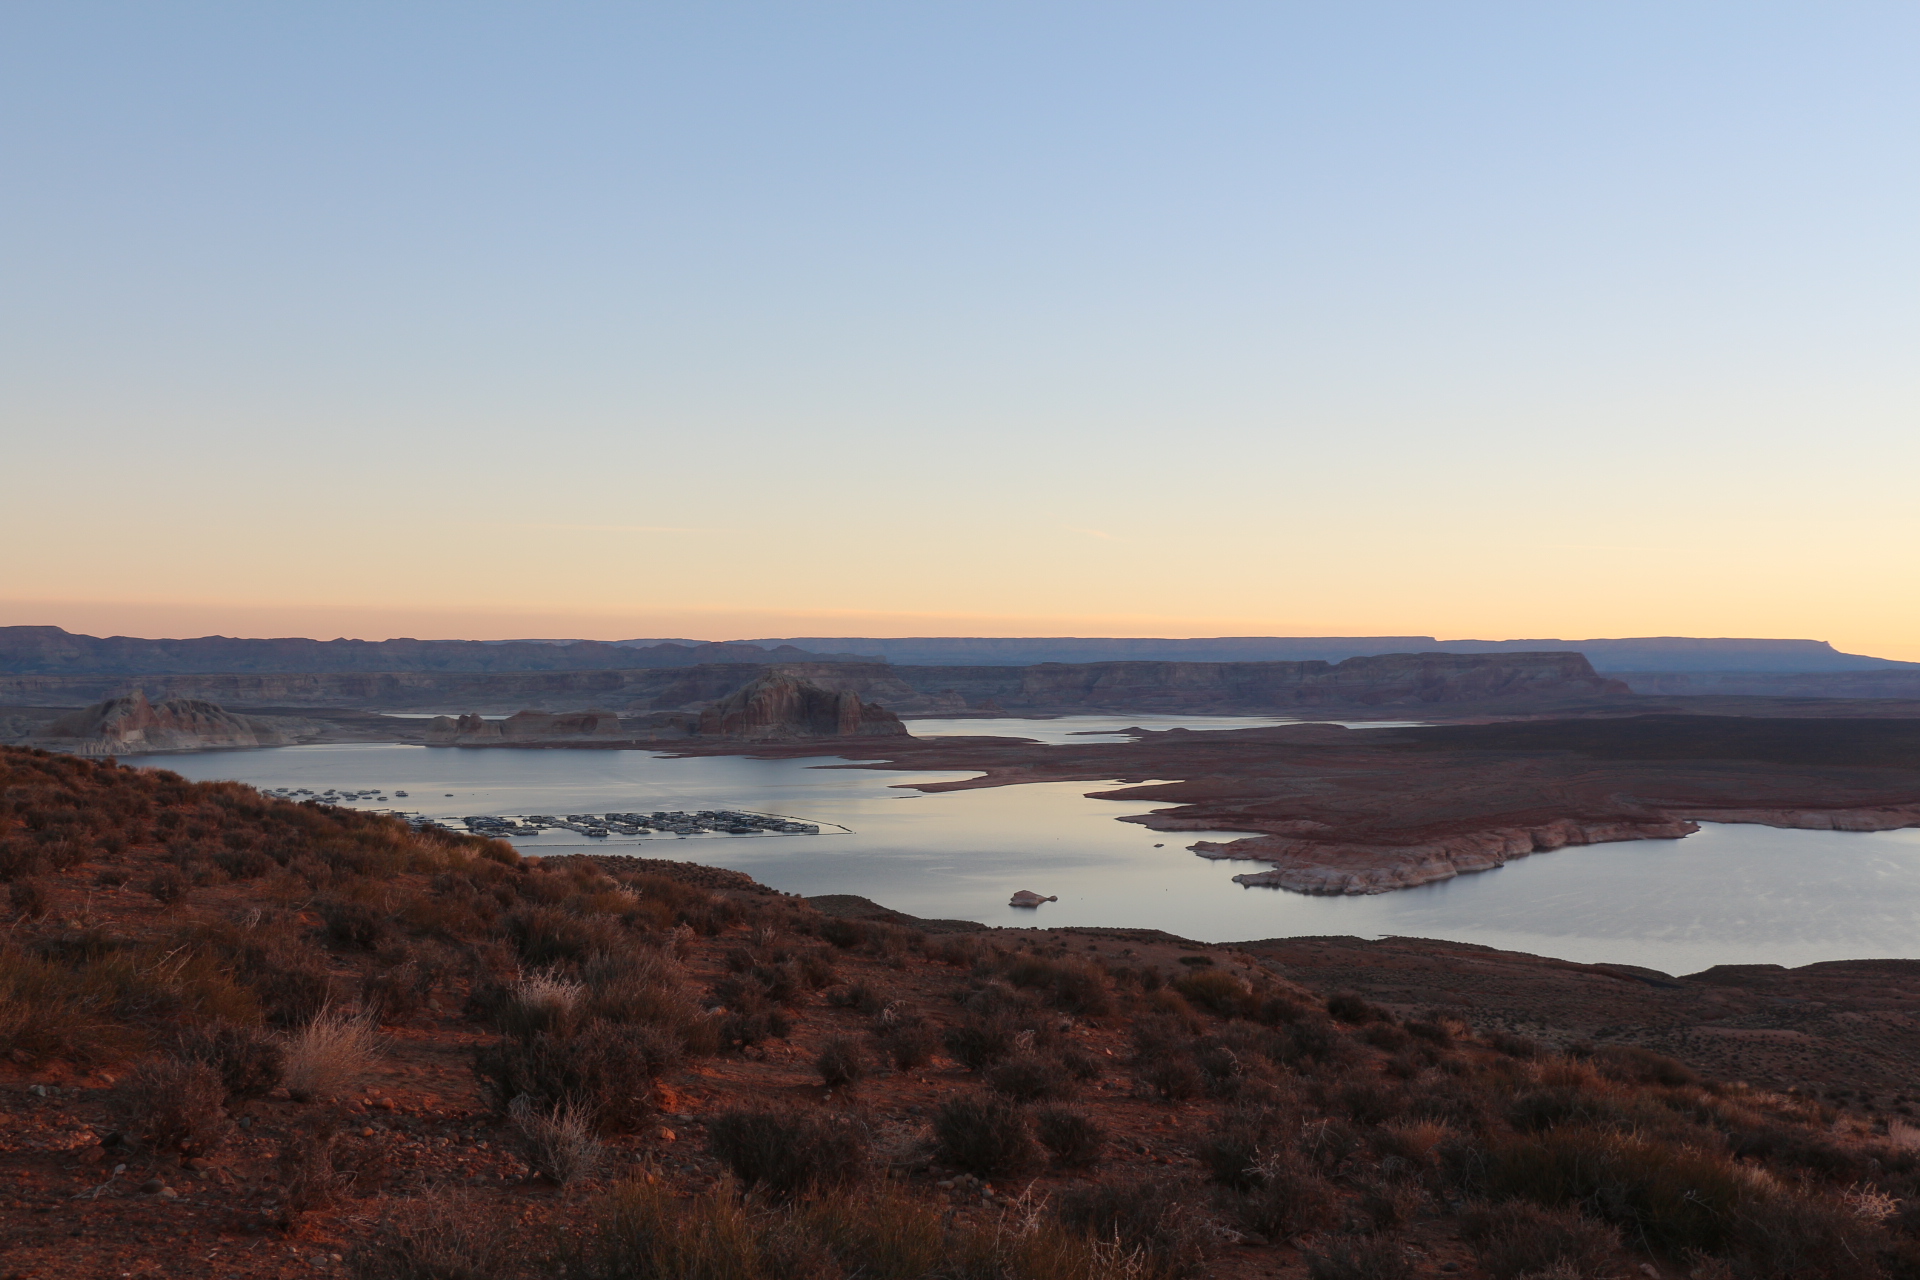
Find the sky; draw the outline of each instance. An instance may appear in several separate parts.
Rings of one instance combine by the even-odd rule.
[[[552,636],[1429,634],[1452,638],[1726,635],[1826,638],[1851,651],[1920,660],[1920,76],[1920,7],[1899,3],[1019,2],[137,3],[13,0],[0,11],[0,623],[146,635]]]

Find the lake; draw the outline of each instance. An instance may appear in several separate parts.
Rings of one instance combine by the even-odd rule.
[[[1264,865],[1207,861],[1186,851],[1198,839],[1233,839],[1233,832],[1158,833],[1114,818],[1153,807],[1087,798],[1102,782],[1049,783],[927,795],[900,785],[967,775],[859,769],[837,759],[670,758],[644,751],[487,748],[466,750],[394,744],[344,744],[124,759],[203,779],[233,779],[260,786],[407,790],[393,805],[435,816],[739,808],[843,827],[814,836],[666,836],[588,841],[560,831],[513,842],[526,853],[631,852],[739,869],[776,888],[804,894],[853,893],[919,916],[971,919],[994,925],[1090,925],[1152,927],[1209,942],[1330,934],[1443,938],[1576,960],[1627,963],[1681,974],[1723,963],[1777,963],[1920,956],[1920,830],[1845,834],[1712,824],[1686,840],[1635,842],[1569,848],[1439,884],[1370,897],[1322,898],[1232,884],[1231,875]],[[1128,726],[1227,728],[1276,723],[1266,718],[1134,717],[913,721],[914,733],[1008,734],[1057,741],[1098,741]],[[1009,908],[1005,900],[1018,888],[1060,897],[1034,912]]]

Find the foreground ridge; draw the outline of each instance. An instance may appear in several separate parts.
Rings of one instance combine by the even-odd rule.
[[[909,918],[853,897],[799,900],[722,869],[639,858],[523,859],[504,844],[113,762],[0,749],[0,867],[11,917],[0,959],[0,1274],[25,1276],[692,1277],[1129,1277],[1626,1275],[1900,1277],[1916,1274],[1920,1172],[1905,1085],[1920,1062],[1920,962],[1876,961],[1784,971],[1757,965],[1682,978],[1413,940],[1287,939],[1212,947],[1148,930],[1011,930]]]

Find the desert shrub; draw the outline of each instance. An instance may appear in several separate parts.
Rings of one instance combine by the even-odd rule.
[[[1411,1035],[1441,1048],[1451,1047],[1454,1038],[1451,1029],[1444,1023],[1436,1019],[1411,1020],[1403,1024],[1403,1029]]]
[[[858,1084],[866,1075],[866,1066],[857,1041],[844,1037],[833,1037],[826,1042],[815,1059],[814,1067],[828,1089],[848,1089]]]
[[[393,967],[374,969],[363,975],[360,985],[361,1005],[383,1024],[402,1024],[421,1009],[431,984],[431,976],[416,963],[408,962]]]
[[[713,1117],[708,1126],[708,1148],[744,1185],[782,1203],[814,1189],[848,1185],[863,1178],[867,1171],[867,1142],[864,1133],[850,1122],[807,1113],[735,1110]]]
[[[110,1098],[109,1111],[120,1131],[159,1151],[176,1151],[188,1156],[203,1154],[220,1145],[230,1130],[224,1106],[228,1094],[218,1072],[204,1062],[171,1056],[147,1059],[135,1064],[119,1082]]]
[[[587,989],[582,1010],[586,1016],[619,1025],[648,1025],[670,1031],[691,1054],[710,1054],[720,1047],[719,1021],[705,1013],[690,994],[674,963],[659,952],[630,952],[596,957],[581,973]],[[776,1024],[770,1018],[766,1033],[760,1036],[787,1034],[783,1017]],[[768,1012],[764,999],[753,1002],[760,1011]]]
[[[1238,1096],[1249,1083],[1270,1078],[1272,1074],[1266,1050],[1270,1047],[1270,1034],[1240,1025],[1224,1029],[1221,1034],[1207,1037],[1194,1043],[1191,1050],[1194,1063],[1201,1070],[1206,1091],[1212,1097],[1231,1098]]]
[[[1186,1101],[1199,1096],[1207,1087],[1207,1077],[1191,1054],[1183,1049],[1161,1053],[1135,1066],[1141,1083],[1153,1093],[1170,1102]]]
[[[748,983],[716,984],[714,992],[724,1011],[718,1020],[715,1030],[719,1043],[728,1048],[741,1049],[762,1043],[769,1039],[784,1038],[791,1033],[791,1019],[766,997],[758,987]],[[729,986],[723,994],[722,986]]]
[[[878,1014],[885,1004],[873,990],[861,982],[827,992],[827,1002],[834,1007],[852,1008],[870,1016]]]
[[[174,1052],[181,1058],[206,1064],[217,1073],[228,1097],[245,1099],[265,1096],[281,1083],[284,1073],[284,1055],[281,1045],[270,1036],[252,1027],[227,1023],[203,1023],[188,1028],[176,1037]]]
[[[564,1102],[557,1106],[543,1107],[524,1094],[510,1103],[509,1116],[520,1137],[530,1165],[553,1182],[566,1185],[593,1174],[605,1160],[605,1148],[596,1136],[594,1118],[576,1103]]]
[[[1389,1237],[1372,1237],[1336,1247],[1325,1254],[1310,1253],[1307,1258],[1309,1280],[1410,1280],[1416,1273],[1403,1245]]]
[[[1114,1241],[1126,1249],[1138,1250],[1155,1273],[1168,1277],[1197,1276],[1204,1271],[1212,1240],[1210,1226],[1197,1211],[1194,1199],[1180,1187],[1163,1180],[1149,1179],[1131,1183],[1097,1185],[1070,1190],[1062,1195],[1057,1212],[1063,1223],[1095,1240]]]
[[[1348,1046],[1328,1019],[1310,1015],[1279,1026],[1272,1044],[1272,1055],[1275,1061],[1288,1065],[1333,1063],[1342,1059],[1348,1051]]]
[[[538,1035],[567,1036],[579,1025],[585,988],[584,984],[551,971],[533,971],[496,990],[476,995],[476,1002],[486,1008],[495,1027],[504,1035],[518,1039],[526,1039]]]
[[[1691,1249],[1722,1255],[1734,1244],[1742,1223],[1782,1214],[1786,1197],[1770,1192],[1725,1159],[1706,1152],[1634,1136],[1569,1126],[1539,1134],[1493,1139],[1485,1149],[1483,1182],[1495,1199],[1525,1199],[1549,1207],[1586,1206],[1591,1214],[1622,1229],[1632,1241],[1650,1249],[1675,1252]]]
[[[316,907],[322,919],[324,936],[333,945],[373,951],[387,936],[389,925],[384,913],[364,903],[349,900],[333,899],[319,902]]]
[[[1352,1124],[1334,1117],[1303,1125],[1294,1149],[1328,1177],[1341,1176],[1348,1171],[1348,1167],[1368,1146],[1365,1135]]]
[[[1055,1059],[1035,1054],[1017,1054],[987,1069],[985,1079],[988,1087],[998,1094],[1023,1101],[1060,1100],[1070,1097],[1074,1091],[1073,1079],[1062,1064]]]
[[[1328,1185],[1285,1140],[1298,1126],[1284,1114],[1271,1108],[1234,1108],[1218,1118],[1209,1134],[1197,1145],[1196,1154],[1212,1180],[1224,1187],[1222,1206],[1239,1229],[1279,1242],[1321,1228],[1331,1217],[1335,1199]]]
[[[1050,1107],[1034,1111],[1033,1120],[1035,1136],[1059,1164],[1070,1167],[1085,1167],[1098,1163],[1106,1143],[1106,1132],[1103,1126],[1081,1113],[1066,1108]]]
[[[1737,1273],[1757,1277],[1791,1276],[1796,1280],[1854,1280],[1867,1272],[1861,1261],[1871,1256],[1880,1237],[1856,1212],[1838,1198],[1783,1192],[1751,1200],[1733,1220],[1725,1253],[1734,1261]]]
[[[145,886],[148,893],[159,902],[169,905],[175,904],[185,897],[190,887],[190,882],[178,867],[162,866],[149,877]]]
[[[1004,1099],[988,1095],[964,1095],[944,1101],[936,1111],[933,1121],[936,1157],[946,1165],[982,1177],[994,1177],[1019,1172],[1033,1164],[1039,1155],[1024,1115],[1019,1107]]]
[[[1111,1011],[1111,1002],[1101,972],[1092,966],[1072,961],[1056,961],[1034,956],[1022,956],[1009,963],[1004,970],[1005,977],[1016,986],[1041,990],[1049,1004],[1062,1011],[1081,1016],[1101,1016]]]
[[[1193,1005],[1224,1017],[1250,1016],[1259,1008],[1259,1000],[1241,979],[1224,970],[1209,969],[1180,976],[1171,983],[1172,988]]]
[[[1059,1061],[1073,1079],[1084,1082],[1097,1080],[1104,1076],[1108,1063],[1102,1058],[1069,1045],[1058,1053]]]
[[[286,1037],[283,1053],[283,1080],[295,1100],[308,1100],[341,1092],[371,1067],[376,1055],[376,1038],[371,1019],[328,1007]]]
[[[818,935],[835,947],[844,950],[863,946],[872,936],[872,930],[865,922],[851,919],[831,918],[821,922],[818,928]]]
[[[1813,1133],[1783,1126],[1765,1125],[1728,1135],[1729,1152],[1737,1157],[1761,1159],[1814,1173],[1838,1181],[1852,1181],[1865,1176],[1867,1171],[1862,1156],[1838,1146]]]
[[[565,1252],[565,1274],[572,1280],[808,1280],[931,1280],[935,1277],[978,1280],[1140,1280],[1142,1271],[1130,1255],[1108,1242],[1089,1241],[1042,1218],[1020,1223],[945,1221],[937,1209],[915,1198],[891,1192],[837,1191],[763,1211],[721,1193],[680,1200],[664,1187],[628,1182],[602,1201],[588,1230],[577,1233]]]
[[[1399,1026],[1384,1022],[1370,1024],[1358,1034],[1362,1042],[1390,1053],[1398,1053],[1407,1050],[1414,1042],[1414,1038]]]
[[[801,981],[807,988],[817,990],[832,985],[838,976],[831,951],[820,948],[807,948],[798,954],[795,961]]]
[[[895,1013],[891,1018],[882,1017],[873,1033],[877,1046],[897,1070],[911,1070],[928,1062],[941,1044],[940,1036],[927,1020],[917,1015]]]
[[[507,1217],[491,1213],[461,1192],[445,1192],[392,1202],[371,1240],[359,1247],[347,1260],[347,1271],[357,1280],[515,1280],[525,1274],[515,1222]]]
[[[1509,1057],[1522,1060],[1529,1060],[1539,1056],[1540,1046],[1536,1041],[1516,1033],[1504,1031],[1496,1031],[1487,1038],[1488,1044],[1497,1051]]]
[[[9,886],[9,903],[13,911],[23,919],[36,920],[43,918],[49,910],[49,895],[44,884],[40,880],[32,878],[21,878],[13,881]]]
[[[1617,1233],[1571,1209],[1548,1209],[1524,1203],[1512,1203],[1469,1212],[1462,1221],[1462,1235],[1475,1249],[1481,1265],[1494,1280],[1521,1280],[1526,1277],[1550,1274],[1572,1280],[1597,1280],[1611,1271],[1610,1264],[1619,1247]]]
[[[1310,1005],[1281,994],[1269,994],[1260,999],[1250,1015],[1253,1020],[1267,1026],[1276,1026],[1294,1022],[1317,1015],[1315,1009]]]
[[[75,972],[0,942],[0,1044],[19,1060],[35,1062],[56,1058],[89,1063],[109,1060],[129,1049],[138,1038],[116,1013],[115,985],[90,972]]]
[[[627,943],[627,937],[619,924],[603,916],[577,916],[552,906],[534,906],[513,911],[504,920],[504,929],[524,964],[534,967],[584,963],[597,953],[620,951]],[[550,877],[534,877],[530,883],[541,884]]]
[[[268,1021],[278,1026],[298,1026],[309,1022],[332,1005],[337,994],[334,980],[330,975],[314,966],[295,961],[281,963],[269,962],[262,968],[247,975],[247,984],[258,998]]]
[[[653,1111],[653,1078],[678,1065],[682,1049],[672,1036],[652,1027],[620,1027],[595,1021],[573,1035],[559,1036],[542,1033],[480,1049],[474,1056],[474,1071],[491,1106],[498,1114],[509,1114],[515,1100],[524,1096],[548,1110],[571,1106],[590,1118],[597,1130],[623,1131],[633,1129]]]
[[[342,1133],[333,1117],[320,1114],[295,1129],[282,1143],[276,1158],[276,1178],[281,1187],[280,1200],[283,1225],[290,1225],[304,1213],[331,1205],[346,1193],[369,1195],[379,1190],[384,1170],[384,1152],[376,1144],[359,1141]]]
[[[1217,1117],[1211,1129],[1197,1144],[1195,1153],[1211,1180],[1237,1190],[1245,1190],[1259,1184],[1260,1175],[1256,1167],[1263,1157],[1277,1147],[1288,1122],[1280,1112],[1267,1108],[1233,1108]]]
[[[1698,1085],[1701,1079],[1696,1072],[1675,1060],[1647,1049],[1632,1046],[1617,1045],[1594,1049],[1589,1056],[1590,1063],[1606,1077],[1623,1083],[1677,1087]]]
[[[970,1070],[979,1071],[1013,1053],[1019,1029],[1009,1017],[970,1015],[944,1033],[942,1039],[947,1052],[956,1062]]]
[[[1357,1025],[1373,1022],[1392,1021],[1392,1015],[1383,1008],[1365,999],[1356,993],[1346,992],[1329,996],[1325,1001],[1325,1008],[1328,1015],[1337,1021]]]
[[[264,853],[252,848],[220,850],[212,855],[212,861],[223,873],[233,880],[240,881],[256,879],[269,873],[276,865],[273,859]]]
[[[1381,1082],[1361,1079],[1343,1085],[1333,1092],[1330,1109],[1361,1125],[1371,1126],[1383,1124],[1404,1114],[1408,1103],[1403,1093]]]
[[[23,840],[0,840],[0,881],[9,881],[41,874],[47,869],[47,861],[40,847]]]
[[[1511,1127],[1524,1132],[1541,1132],[1564,1124],[1575,1123],[1623,1129],[1632,1127],[1631,1118],[1611,1100],[1568,1085],[1528,1090],[1515,1094],[1506,1108],[1506,1117]]]

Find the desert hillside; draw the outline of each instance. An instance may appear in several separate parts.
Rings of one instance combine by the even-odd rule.
[[[990,930],[907,920],[856,902],[795,900],[731,872],[632,858],[524,860],[504,845],[94,759],[0,751],[0,867],[11,917],[0,958],[0,1277],[349,1276],[390,1280],[869,1277],[879,1280],[1310,1276],[1317,1280],[1638,1276],[1894,1278],[1920,1275],[1920,1162],[1905,1095],[1787,1093],[1598,1037],[1504,1030],[1465,997],[1423,1004],[1321,987],[1274,972],[1280,948],[1207,947],[1147,931]],[[1368,954],[1346,948],[1342,980],[1367,977]]]

